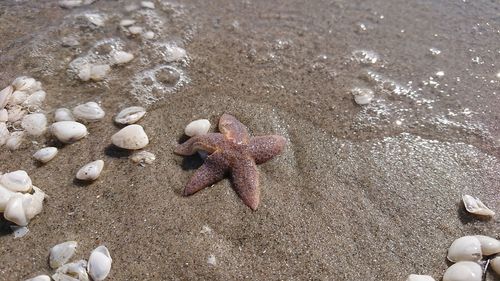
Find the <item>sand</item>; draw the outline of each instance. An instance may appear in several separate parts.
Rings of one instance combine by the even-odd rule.
[[[74,260],[86,259],[97,245],[107,245],[114,261],[108,280],[403,280],[410,274],[429,274],[439,281],[448,265],[445,252],[453,240],[463,235],[481,234],[500,238],[499,216],[482,221],[466,213],[459,200],[464,193],[476,196],[496,212],[500,212],[500,112],[498,31],[500,27],[497,5],[490,1],[421,2],[385,1],[190,1],[162,6],[160,16],[164,21],[158,40],[173,41],[187,50],[189,62],[159,63],[163,57],[138,38],[129,38],[116,26],[121,18],[129,16],[124,10],[125,1],[101,1],[72,10],[59,8],[56,1],[9,1],[0,1],[0,88],[24,73],[41,80],[48,95],[44,106],[50,116],[57,107],[71,107],[87,101],[99,101],[106,112],[104,120],[88,124],[90,135],[77,143],[61,147],[57,157],[45,165],[38,165],[31,156],[37,149],[54,142],[48,137],[26,141],[20,149],[12,152],[0,147],[0,172],[25,169],[35,184],[49,194],[42,213],[30,222],[27,236],[15,240],[5,220],[0,223],[0,280],[23,280],[50,271],[47,262],[48,249],[61,242],[72,240],[80,242]],[[262,192],[261,206],[254,213],[235,194],[228,178],[188,198],[181,196],[182,189],[202,159],[180,157],[172,153],[189,121],[207,117],[214,125],[225,111],[234,115],[255,135],[280,134],[288,139],[285,153],[259,167]],[[96,40],[118,36],[138,58],[124,67],[114,67],[106,82],[81,82],[67,71],[69,62],[88,51]],[[152,140],[146,149],[156,155],[155,163],[143,167],[133,164],[124,153],[110,146],[110,137],[120,128],[113,124],[113,115],[127,105],[145,105],[149,112],[140,122]],[[159,101],[150,102],[132,87],[133,76],[161,64],[173,65],[187,77],[184,85],[150,94]],[[86,186],[73,180],[77,170],[85,163],[102,158],[106,167],[98,180]],[[374,89],[375,100],[365,108],[354,103],[350,90],[355,86]],[[74,15],[90,11],[107,14],[106,27],[92,29]],[[71,48],[61,47],[60,38],[73,34],[80,36],[81,45]],[[356,59],[356,51],[374,51],[377,61],[369,61]],[[489,273],[486,280],[500,280],[499,276]],[[442,53],[433,55],[431,47]],[[443,70],[444,77],[434,74]]]

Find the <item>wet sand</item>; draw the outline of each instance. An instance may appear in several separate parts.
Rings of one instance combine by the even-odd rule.
[[[174,66],[185,72],[190,82],[165,94],[155,93],[159,100],[151,103],[134,94],[130,83],[135,74],[160,64],[146,42],[126,36],[115,27],[126,14],[124,1],[101,1],[71,10],[59,8],[56,2],[1,1],[0,6],[0,88],[9,84],[17,75],[30,75],[43,82],[47,95],[45,106],[48,114],[59,107],[71,107],[87,101],[99,101],[106,112],[104,120],[88,124],[89,136],[75,144],[62,146],[57,157],[45,165],[38,165],[30,155],[52,140],[48,137],[26,141],[22,148],[12,152],[0,147],[0,172],[25,169],[35,184],[49,194],[42,213],[30,222],[28,235],[16,240],[2,221],[0,240],[0,280],[23,280],[50,271],[47,262],[48,249],[58,243],[73,239],[80,243],[74,260],[87,259],[92,249],[104,243],[109,249],[114,260],[109,280],[403,280],[410,274],[429,274],[439,281],[448,265],[445,252],[453,240],[463,235],[481,234],[500,238],[498,215],[490,220],[479,220],[465,213],[459,199],[464,194],[475,195],[496,212],[500,212],[500,110],[500,64],[498,4],[486,1],[438,3],[431,1],[404,3],[397,1],[328,1],[229,2],[186,1],[162,10],[161,17],[165,21],[160,40],[175,41],[188,51],[189,62]],[[207,117],[214,125],[225,111],[234,115],[255,135],[280,134],[288,139],[285,153],[259,167],[262,192],[260,208],[254,213],[240,201],[227,179],[190,197],[181,197],[182,188],[202,161],[195,157],[186,159],[172,153],[188,121]],[[97,40],[118,36],[138,58],[126,66],[114,68],[106,82],[82,82],[67,72],[69,62],[88,51]],[[149,111],[140,122],[152,140],[146,150],[156,153],[156,162],[143,168],[132,163],[125,154],[110,147],[110,138],[119,128],[113,124],[113,116],[122,106],[143,104]],[[105,160],[105,168],[99,180],[85,186],[74,182],[74,174],[83,164],[98,159]],[[104,28],[89,29],[71,16],[87,11],[102,12],[109,16]],[[375,91],[375,100],[364,108],[354,103],[350,90],[354,87],[368,87]],[[59,39],[72,33],[83,35],[80,47],[62,48]],[[377,54],[376,62],[359,61],[355,51],[372,51]],[[210,255],[216,256],[216,266],[206,262]],[[500,280],[490,272],[486,280]],[[431,47],[442,52],[433,56]],[[442,78],[434,74],[439,71],[446,73]]]

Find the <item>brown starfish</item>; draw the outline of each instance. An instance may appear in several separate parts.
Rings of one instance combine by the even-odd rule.
[[[253,210],[257,209],[260,199],[260,194],[258,174],[256,164],[264,163],[280,153],[284,148],[286,140],[283,136],[274,135],[250,137],[246,127],[233,116],[228,114],[223,114],[219,121],[219,131],[222,133],[209,133],[204,135],[196,136],[177,146],[174,152],[177,154],[186,156],[191,155],[201,150],[210,153],[204,163],[195,173],[187,184],[182,195],[188,196],[193,194],[200,190],[221,180],[228,171],[231,175],[234,188],[244,203]]]

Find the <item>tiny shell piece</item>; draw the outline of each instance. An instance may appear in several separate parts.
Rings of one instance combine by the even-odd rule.
[[[406,280],[407,281],[434,281],[436,280],[432,277],[428,275],[422,275],[410,274]]]
[[[462,199],[465,207],[468,212],[477,215],[486,216],[490,216],[490,217],[495,215],[495,212],[490,209],[483,203],[478,199],[480,198],[475,198],[469,195],[463,195]]]
[[[46,163],[51,160],[57,155],[58,151],[59,150],[55,147],[46,147],[39,150],[33,154],[33,157],[37,160],[43,163]]]
[[[498,240],[492,237],[481,235],[475,235],[475,237],[479,240],[481,247],[482,254],[485,256],[489,256],[495,254],[500,253],[500,240]]]
[[[23,117],[21,124],[22,128],[30,135],[35,136],[39,136],[45,133],[47,128],[47,121],[46,116],[42,113],[33,113],[27,115]]]
[[[13,151],[19,148],[21,145],[24,139],[25,132],[23,131],[15,131],[17,132],[12,132],[6,141],[5,145],[9,150]]]
[[[89,121],[96,121],[101,119],[105,116],[105,112],[102,109],[96,102],[87,102],[87,103],[76,106],[73,110],[73,115],[78,119]]]
[[[3,109],[7,104],[14,90],[12,86],[7,86],[7,87],[1,90],[0,93],[0,109]]]
[[[188,124],[185,129],[185,134],[190,137],[207,134],[210,128],[210,124],[209,120],[205,119],[199,119],[194,121],[193,121]]]
[[[96,160],[85,165],[77,172],[76,177],[78,180],[92,181],[98,178],[104,166],[104,161],[102,160]]]
[[[126,52],[122,51],[114,51],[112,55],[113,56],[113,60],[115,64],[124,64],[129,62],[133,60],[134,59],[134,55],[131,53]]]
[[[32,183],[31,179],[27,173],[23,170],[18,170],[13,172],[7,173],[1,176],[0,180],[0,184],[1,184],[5,187],[11,191],[16,192],[29,192],[32,188]]]
[[[131,124],[135,123],[141,119],[146,113],[146,110],[142,107],[136,106],[132,106],[126,108],[122,110],[117,114],[115,118],[115,122],[121,124]]]
[[[86,269],[87,265],[87,261],[83,260],[79,261],[65,264],[58,268],[56,272],[52,277],[55,281],[71,281],[75,280],[82,281],[88,281],[89,279]]]
[[[133,162],[141,165],[148,164],[152,164],[155,160],[156,158],[154,154],[150,152],[146,151],[139,151],[130,156],[130,158]]]
[[[133,150],[144,148],[149,142],[148,137],[144,131],[143,127],[139,125],[133,124],[134,125],[129,125],[123,128],[112,136],[111,140],[114,145],[121,148]]]
[[[81,139],[87,135],[87,130],[84,124],[72,121],[58,121],[60,122],[53,123],[50,130],[53,135],[59,140],[64,143],[71,143]]]
[[[26,281],[51,281],[50,277],[46,275],[38,275],[38,276],[25,280]]]
[[[351,90],[351,92],[354,97],[356,103],[360,105],[364,105],[369,104],[372,100],[374,96],[374,94],[372,90],[367,88],[355,88]]]
[[[75,121],[72,114],[70,110],[66,108],[57,108],[54,114],[55,120],[56,122],[63,121]]]
[[[50,249],[49,256],[49,264],[51,268],[56,269],[67,263],[69,261],[76,251],[76,246],[77,248],[78,244],[76,241],[68,241],[56,245]]]
[[[447,257],[451,262],[466,261],[479,261],[482,257],[481,245],[479,239],[474,236],[464,236],[455,240],[448,249],[448,253]]]
[[[92,278],[92,280],[96,281],[100,281],[105,279],[109,273],[111,268],[112,260],[110,254],[108,250],[105,246],[100,246],[93,250],[89,258],[87,269],[89,274]]]
[[[461,261],[449,267],[445,272],[443,276],[443,281],[482,281],[482,269],[480,265],[474,262],[468,261]]]

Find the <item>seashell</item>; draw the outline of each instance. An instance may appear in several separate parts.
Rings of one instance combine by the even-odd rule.
[[[8,189],[14,192],[27,192],[31,191],[32,187],[32,182],[26,171],[22,170],[18,170],[13,172],[7,173],[1,176],[0,180],[0,184],[1,184]]]
[[[186,135],[191,137],[201,135],[207,134],[209,130],[211,125],[209,120],[205,119],[199,119],[189,123],[185,128],[185,131],[184,129]]]
[[[96,121],[102,119],[105,115],[105,113],[99,105],[95,102],[87,102],[87,103],[76,106],[73,110],[73,114],[75,118],[88,121]]]
[[[21,77],[17,77],[12,83],[12,87],[13,86],[15,91],[25,91],[30,92],[36,90],[38,90],[40,86],[35,79],[30,77],[24,76],[19,76]]]
[[[56,272],[56,273],[52,275],[52,279],[55,281],[79,281],[79,280],[63,273],[60,273]]]
[[[55,274],[52,276],[55,281],[60,280],[62,281],[71,280],[88,281],[89,279],[86,269],[87,265],[87,261],[83,260],[79,260],[81,261],[65,264],[58,268]]]
[[[81,139],[88,134],[86,127],[82,124],[74,121],[60,121],[52,124],[50,130],[53,135],[60,141],[64,143],[71,143]]]
[[[70,110],[66,108],[59,108],[55,110],[54,117],[56,122],[63,121],[75,121],[72,114]]]
[[[84,15],[87,20],[94,25],[97,26],[101,27],[105,25],[105,19],[102,15],[95,13],[88,13]]]
[[[22,107],[18,105],[14,105],[8,109],[8,121],[12,123],[13,123],[22,119],[26,113],[26,112]]]
[[[4,212],[5,209],[9,200],[9,199],[16,193],[12,191],[0,184],[0,213]]]
[[[186,59],[187,55],[187,54],[186,50],[182,48],[175,45],[166,45],[165,48],[164,56],[164,60],[169,63],[172,62],[181,62]]]
[[[58,151],[59,150],[55,147],[46,147],[39,150],[33,154],[33,157],[37,160],[43,163],[46,163],[51,160],[57,155]]]
[[[123,124],[131,124],[135,123],[141,119],[146,113],[146,110],[142,107],[136,106],[132,106],[124,109],[119,112],[114,119],[116,123]]]
[[[492,269],[496,272],[496,274],[500,275],[500,256],[498,256],[490,260],[490,265]]]
[[[360,88],[356,87],[351,90],[351,93],[354,97],[355,102],[360,105],[364,105],[369,104],[372,100],[374,96],[374,92],[370,89],[366,88]]]
[[[78,37],[72,36],[69,36],[61,38],[61,45],[64,47],[74,47],[80,45],[80,43],[78,39]]]
[[[468,261],[461,261],[449,267],[445,272],[443,276],[443,281],[482,281],[482,267],[478,264],[474,262]]]
[[[10,197],[10,198],[6,206],[4,213],[4,217],[5,219],[14,223],[20,226],[27,226],[28,222],[28,220],[25,214],[23,206],[23,197],[21,194],[17,193]]]
[[[475,237],[479,240],[481,247],[482,255],[487,256],[495,254],[500,253],[500,241],[494,238],[488,236],[480,235],[475,235]]]
[[[5,122],[0,122],[0,146],[4,145],[6,143],[10,136],[10,132],[9,132]]]
[[[143,30],[142,27],[138,26],[130,26],[128,29],[130,33],[134,35],[142,33]]]
[[[110,272],[112,260],[110,254],[108,250],[105,246],[100,246],[95,249],[92,252],[89,259],[87,268],[89,274],[92,278],[92,280],[96,281],[100,281],[105,279]]]
[[[33,136],[39,136],[45,133],[47,128],[47,121],[46,116],[42,113],[33,113],[27,115],[23,117],[21,124],[22,128],[29,134]]]
[[[211,254],[212,255],[209,255],[207,259],[207,263],[212,266],[216,266],[217,265],[217,261],[215,255]]]
[[[407,281],[434,281],[436,280],[432,277],[428,275],[422,275],[410,274],[406,280]]]
[[[134,55],[131,53],[126,52],[122,51],[114,51],[112,54],[112,56],[114,64],[122,64],[127,63],[133,60],[134,59]]]
[[[487,216],[494,216],[495,212],[490,209],[483,203],[478,199],[480,198],[475,198],[469,195],[462,195],[462,200],[466,209],[468,212],[476,215]]]
[[[81,180],[85,180],[92,181],[98,178],[104,166],[104,161],[102,160],[96,160],[85,165],[77,172],[76,177],[77,179]]]
[[[26,281],[51,281],[51,278],[49,276],[45,275],[38,275],[38,276],[25,280]]]
[[[0,91],[0,109],[3,109],[7,104],[14,90],[12,86],[7,86],[7,87]]]
[[[68,241],[56,245],[50,249],[49,254],[49,264],[51,268],[55,269],[60,267],[67,263],[72,257],[75,254],[78,243],[75,241]]]
[[[139,125],[133,124],[134,125],[129,125],[123,128],[112,136],[111,140],[114,145],[121,148],[133,150],[138,149],[144,148],[149,142],[148,137],[144,131],[143,127]]]
[[[89,81],[91,77],[91,65],[89,64],[83,64],[78,70],[78,77],[83,81]]]
[[[120,21],[120,26],[121,26],[125,27],[130,26],[136,23],[136,21],[131,19],[124,19]]]
[[[474,236],[464,236],[459,238],[454,241],[449,248],[447,257],[451,262],[466,261],[478,261],[482,258],[481,245],[479,239]]]
[[[25,106],[29,107],[31,106],[40,107],[43,103],[46,97],[46,92],[42,90],[39,90],[35,92],[27,97],[23,104]]]
[[[5,109],[0,109],[0,123],[5,122],[9,121],[8,120],[8,111]]]
[[[154,9],[155,9],[155,5],[154,2],[148,1],[141,1],[141,5],[143,8]]]
[[[9,150],[13,151],[19,148],[21,145],[24,139],[24,131],[15,131],[17,132],[12,132],[6,141],[5,145]]]
[[[153,39],[155,37],[155,33],[152,31],[147,31],[143,33],[142,36],[146,39]]]
[[[152,164],[155,160],[156,158],[154,154],[150,152],[146,151],[140,151],[131,155],[130,158],[133,162],[141,165],[148,164]]]
[[[102,81],[107,75],[110,70],[110,66],[108,65],[100,65],[84,64],[79,70],[79,71],[78,75],[81,80],[86,81],[90,80],[97,81]]]
[[[17,90],[13,92],[8,102],[9,105],[19,105],[23,103],[28,97],[28,93],[24,91],[21,91]]]
[[[45,197],[45,193],[37,187],[33,186],[34,193],[33,194],[27,193],[23,194],[23,206],[26,217],[28,221],[35,217],[37,215],[42,212],[43,206],[43,202]]]

